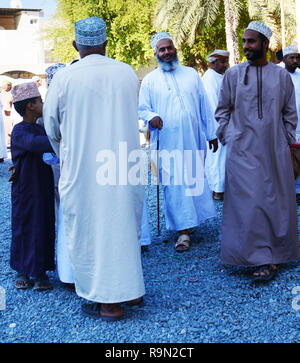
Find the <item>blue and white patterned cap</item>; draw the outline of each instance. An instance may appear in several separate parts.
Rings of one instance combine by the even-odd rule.
[[[106,24],[103,20],[98,17],[90,17],[81,20],[75,23],[75,39],[76,43],[80,45],[93,46],[100,45],[104,43],[107,39],[106,34]]]
[[[262,34],[263,34],[269,41],[272,35],[272,31],[269,27],[262,23],[258,21],[254,21],[250,22],[246,30],[253,30],[258,32]]]
[[[150,43],[152,48],[156,51],[157,45],[158,42],[163,39],[169,39],[173,41],[173,40],[171,36],[168,32],[161,32],[154,34],[151,38]]]
[[[55,74],[59,69],[67,67],[66,66],[66,64],[62,63],[57,63],[47,68],[45,71],[47,78],[48,86],[49,86]]]

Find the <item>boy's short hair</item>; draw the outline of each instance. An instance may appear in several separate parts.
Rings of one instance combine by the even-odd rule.
[[[26,111],[26,107],[28,103],[36,103],[36,100],[40,97],[33,97],[35,98],[31,98],[20,101],[14,103],[15,110],[23,117],[24,116]]]

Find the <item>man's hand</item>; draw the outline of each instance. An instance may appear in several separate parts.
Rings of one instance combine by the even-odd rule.
[[[16,174],[16,170],[14,166],[12,166],[7,170],[11,172],[11,176],[9,177],[8,182],[12,182],[14,179]]]
[[[210,141],[209,142],[209,149],[211,150],[213,146],[213,153],[215,153],[218,149],[218,139],[216,139],[218,138],[214,139]]]
[[[151,119],[149,123],[152,128],[160,130],[163,128],[163,123],[162,119],[158,116],[157,116],[152,119]]]

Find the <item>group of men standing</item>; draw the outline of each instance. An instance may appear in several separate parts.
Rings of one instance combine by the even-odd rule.
[[[156,164],[164,195],[166,228],[180,232],[175,247],[178,252],[190,249],[190,232],[204,220],[216,215],[213,199],[224,199],[221,251],[222,262],[234,265],[259,267],[252,277],[265,280],[273,277],[282,263],[298,259],[297,219],[294,180],[289,145],[294,142],[297,119],[295,88],[287,71],[267,61],[266,56],[271,35],[270,29],[262,23],[252,21],[245,31],[243,39],[247,61],[228,70],[228,51],[218,50],[207,56],[211,66],[202,79],[194,69],[180,65],[174,43],[170,35],[164,32],[156,34],[150,39],[159,67],[145,77],[139,91],[139,81],[130,66],[105,56],[107,42],[105,22],[95,16],[76,22],[74,48],[79,52],[81,60],[72,66],[60,69],[55,75],[48,90],[43,112],[44,126],[53,149],[60,159],[60,172],[59,191],[64,227],[77,295],[94,302],[82,305],[82,310],[87,315],[108,320],[116,320],[124,317],[122,302],[133,305],[141,303],[145,292],[141,262],[140,233],[144,196],[143,185],[115,184],[102,184],[98,164],[106,161],[100,151],[109,150],[114,152],[116,160],[121,160],[120,143],[127,142],[127,153],[139,149],[138,118],[144,120],[151,133],[151,149],[156,151]],[[170,153],[177,151],[171,164],[161,156],[165,150]],[[120,180],[121,168],[115,180]]]

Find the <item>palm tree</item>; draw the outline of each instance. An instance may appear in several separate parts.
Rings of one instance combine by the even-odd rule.
[[[160,0],[157,7],[155,17],[155,27],[158,29],[170,29],[174,38],[176,44],[180,46],[183,42],[187,41],[190,45],[194,43],[196,34],[199,29],[209,27],[213,25],[219,13],[220,5],[222,1],[224,1],[225,15],[227,48],[230,52],[231,55],[230,60],[231,65],[239,63],[239,55],[237,30],[241,6],[244,1],[245,0]]]
[[[238,38],[237,31],[239,19],[240,3],[234,0],[224,0],[225,14],[225,25],[226,37],[227,47],[230,52],[230,57],[229,61],[230,65],[238,64],[240,61],[239,53]]]
[[[284,6],[284,0],[280,0],[281,17],[281,26],[282,42],[282,48],[284,48],[286,44],[285,43],[285,23]]]
[[[257,20],[261,21],[270,27],[273,33],[270,44],[270,49],[275,51],[285,46],[285,43],[289,44],[296,40],[296,34],[295,30],[296,26],[296,22],[295,15],[296,11],[295,6],[295,0],[285,0],[284,3],[280,0],[248,0],[248,6],[250,17]]]

